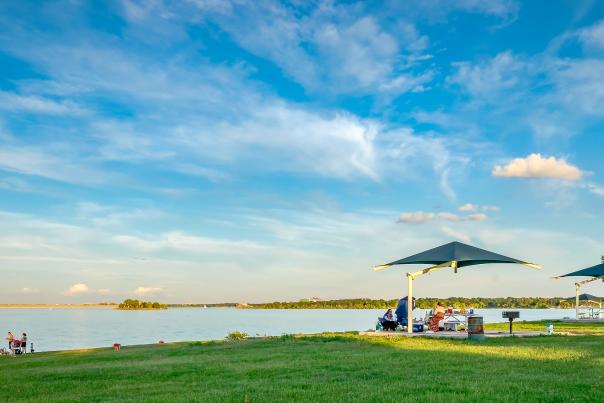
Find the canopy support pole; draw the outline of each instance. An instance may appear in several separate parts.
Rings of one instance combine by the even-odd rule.
[[[412,335],[413,331],[413,294],[412,289],[413,283],[413,279],[412,273],[407,273],[408,287],[407,313],[407,333]]]
[[[456,261],[451,261],[435,266],[424,269],[419,271],[407,273],[408,285],[407,317],[407,333],[413,333],[413,295],[412,297],[413,289],[413,280],[421,275],[428,274],[439,269],[450,267],[454,268],[455,272],[457,272],[458,262]]]
[[[581,285],[579,283],[575,283],[576,289],[576,298],[575,302],[576,318],[578,321],[579,317],[579,293]]]

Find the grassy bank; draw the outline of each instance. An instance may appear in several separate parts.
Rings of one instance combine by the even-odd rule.
[[[592,333],[584,336],[556,336],[515,339],[490,339],[484,342],[406,338],[390,339],[363,337],[350,333],[344,334],[253,339],[237,342],[201,342],[129,347],[117,352],[109,349],[35,354],[23,357],[0,357],[0,400],[123,401],[258,401],[401,401],[405,396],[411,401],[497,401],[508,402],[531,401],[604,401],[604,324],[592,325],[568,325],[574,333]]]

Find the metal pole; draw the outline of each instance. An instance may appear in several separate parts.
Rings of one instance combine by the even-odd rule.
[[[580,285],[579,283],[575,283],[576,287],[576,298],[575,302],[576,312],[576,319],[579,319],[579,297]]]
[[[413,277],[411,273],[407,273],[408,285],[408,290],[407,313],[407,333],[412,334],[413,332],[413,297],[412,293]]]

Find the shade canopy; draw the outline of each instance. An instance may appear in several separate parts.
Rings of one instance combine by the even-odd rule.
[[[533,268],[540,268],[540,266],[475,247],[458,242],[452,242],[396,261],[374,267],[374,270],[381,270],[395,265],[412,264],[428,264],[432,266],[418,271],[407,273],[408,289],[408,299],[412,298],[413,280],[422,275],[428,274],[434,271],[449,267],[453,268],[455,272],[461,267],[483,264],[510,263],[524,265]],[[413,328],[413,308],[412,304],[407,304],[407,332],[412,334]]]
[[[460,267],[483,264],[508,263],[519,264],[534,268],[541,268],[538,265],[512,258],[459,242],[452,242],[396,261],[395,261],[376,267],[376,269],[384,268],[388,266],[407,264],[421,264],[442,265],[450,263],[456,267]]]
[[[599,277],[604,277],[604,263],[602,263],[597,265],[577,271],[562,275],[557,278],[564,277],[578,276]]]

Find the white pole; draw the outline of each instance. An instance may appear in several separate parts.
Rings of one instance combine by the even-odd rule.
[[[412,293],[413,277],[411,273],[407,273],[408,285],[408,290],[407,313],[407,333],[412,334],[413,332],[413,297]]]
[[[575,303],[576,311],[576,319],[579,319],[579,296],[580,284],[578,283],[576,283],[576,299]]]

